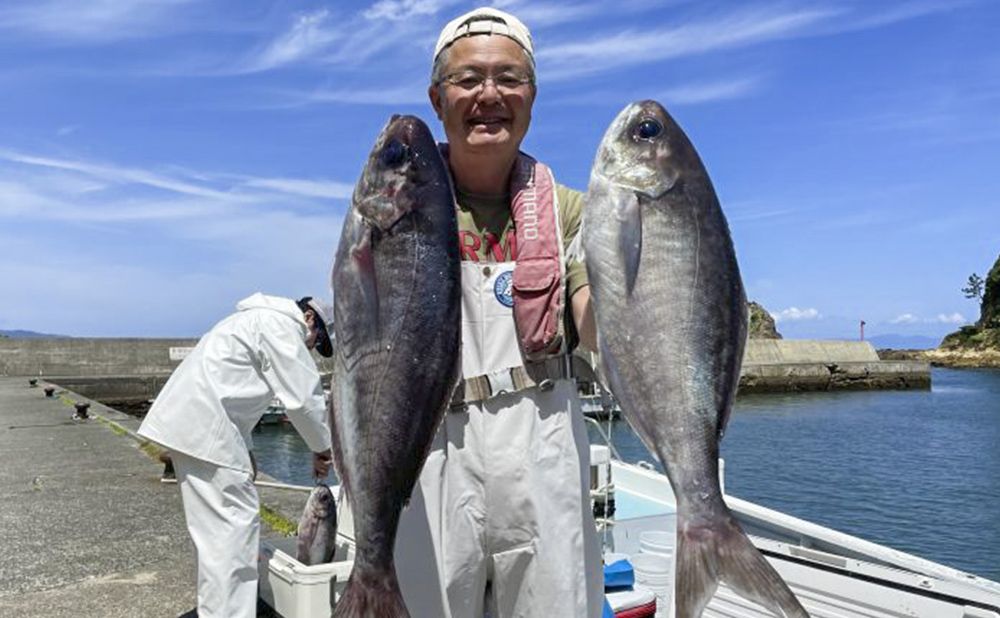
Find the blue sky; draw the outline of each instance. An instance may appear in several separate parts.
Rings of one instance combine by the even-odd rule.
[[[251,292],[328,295],[329,271],[351,189],[378,130],[392,113],[417,113],[442,135],[425,96],[432,48],[442,24],[475,4],[442,0],[358,2],[222,0],[5,0],[0,9],[0,329],[28,329],[79,336],[198,336]],[[778,328],[788,337],[853,338],[862,318],[869,332],[941,335],[978,316],[978,307],[959,292],[970,272],[986,273],[1000,251],[1000,4],[990,0],[733,2],[623,0],[562,2],[509,0],[494,3],[522,17],[535,35],[540,90],[525,149],[550,164],[563,183],[584,190],[597,143],[613,116],[632,99],[655,98],[663,102],[685,128],[707,165],[731,226],[748,293],[779,317]]]

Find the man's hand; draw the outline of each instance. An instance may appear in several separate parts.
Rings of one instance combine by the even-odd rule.
[[[318,479],[324,479],[328,476],[332,462],[332,452],[328,449],[318,453],[313,453],[313,470],[314,476]]]

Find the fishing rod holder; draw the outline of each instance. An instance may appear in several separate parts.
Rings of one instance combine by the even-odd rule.
[[[30,379],[29,380],[29,385],[32,389],[33,388],[37,387],[38,382],[38,378],[32,378]]]
[[[52,398],[54,395],[55,391],[55,387],[51,386],[45,386],[44,389],[45,396],[48,398]]]

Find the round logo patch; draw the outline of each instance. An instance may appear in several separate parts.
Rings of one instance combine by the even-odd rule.
[[[509,308],[513,307],[512,282],[512,270],[502,272],[497,277],[494,284],[494,293],[498,302]]]

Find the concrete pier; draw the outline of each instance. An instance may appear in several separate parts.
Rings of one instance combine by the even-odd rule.
[[[191,339],[0,339],[0,376],[42,376],[87,396],[107,402],[130,403],[154,398],[173,370],[198,340]],[[754,339],[747,342],[739,391],[745,393],[832,390],[915,389],[930,388],[930,364],[925,361],[881,361],[869,342],[830,340],[772,340]],[[314,355],[322,372],[328,374],[332,370],[331,361]]]
[[[127,618],[138,616],[174,618],[186,614],[196,606],[196,567],[194,551],[187,534],[178,486],[159,482],[163,466],[140,448],[141,442],[134,433],[139,421],[57,385],[53,398],[45,396],[43,386],[49,383],[40,379],[38,387],[30,388],[27,377],[0,378],[0,532],[4,555],[0,563],[0,616]],[[307,493],[260,487],[261,503],[296,522],[307,498]],[[72,420],[75,402],[90,401],[89,421]],[[265,538],[277,535],[265,525],[262,534]],[[271,616],[271,611],[261,610],[260,616]]]

